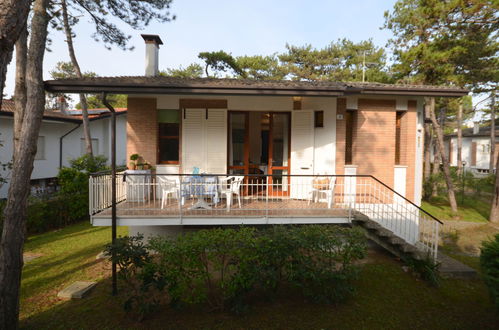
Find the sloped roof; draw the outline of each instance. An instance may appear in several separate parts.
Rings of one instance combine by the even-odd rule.
[[[181,78],[158,76],[119,76],[117,77],[88,77],[45,81],[45,89],[50,92],[64,92],[69,93],[86,92],[95,93],[104,92],[120,94],[147,93],[182,94],[208,94],[231,95],[258,95],[323,96],[336,96],[354,94],[412,95],[431,96],[460,96],[467,95],[469,91],[461,88],[445,86],[408,85],[398,84],[364,83],[354,82],[350,83],[326,81],[302,81],[282,80],[278,81],[268,80],[197,78]]]
[[[63,121],[77,123],[82,123],[82,118],[81,114],[77,115],[67,115],[58,111],[45,110],[44,113],[43,118],[49,120]],[[13,100],[5,99],[2,102],[2,106],[0,110],[0,114],[9,116],[13,116],[15,109],[15,104]],[[92,115],[88,115],[90,120],[95,120],[103,118],[110,116],[110,112],[104,112],[104,113]],[[125,108],[115,108],[117,115],[126,113],[127,109]],[[103,110],[102,108],[98,110]]]

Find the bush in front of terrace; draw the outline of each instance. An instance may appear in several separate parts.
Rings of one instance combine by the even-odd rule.
[[[483,272],[483,276],[486,283],[489,289],[492,299],[496,306],[499,312],[499,234],[497,234],[494,239],[488,241],[484,241],[482,244],[480,258],[480,264]]]
[[[136,312],[140,318],[167,300],[173,306],[179,307],[192,304],[206,303],[214,310],[244,311],[255,297],[274,298],[281,287],[298,289],[301,294],[314,302],[327,303],[338,303],[347,298],[353,291],[352,281],[357,270],[353,262],[364,257],[366,252],[366,240],[361,229],[335,226],[308,225],[304,226],[277,226],[260,230],[252,228],[202,230],[180,236],[175,240],[159,237],[151,239],[147,245],[143,245],[140,237],[120,237],[114,246],[107,246],[108,254],[115,252],[115,261],[119,264],[121,283],[126,286],[123,291],[126,295],[125,310]]]

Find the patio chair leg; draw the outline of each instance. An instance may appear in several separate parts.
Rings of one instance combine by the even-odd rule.
[[[238,197],[239,208],[243,208],[241,207],[241,203],[240,194],[237,195]]]
[[[232,194],[228,194],[226,195],[227,207],[227,212],[231,211],[230,210],[232,199]]]

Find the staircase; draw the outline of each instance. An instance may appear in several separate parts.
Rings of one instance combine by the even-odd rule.
[[[363,214],[359,213],[352,219],[352,224],[362,227],[366,230],[366,234],[367,238],[373,241],[391,253],[399,257],[404,258],[409,257],[418,260],[423,260],[427,258],[427,253],[399,237],[389,230],[384,228],[379,224]]]
[[[430,214],[374,177],[369,175],[361,176],[357,175],[345,179],[345,198],[351,211],[351,222],[366,229],[367,237],[392,253],[400,257],[421,260],[429,258],[436,262],[438,254],[439,228],[442,223]]]

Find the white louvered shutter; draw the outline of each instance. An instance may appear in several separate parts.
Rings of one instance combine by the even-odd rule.
[[[207,118],[205,122],[205,131],[207,144],[206,145],[206,173],[215,174],[225,174],[227,170],[227,109],[208,109]]]
[[[205,109],[184,109],[182,124],[182,172],[186,174],[191,174],[194,167],[198,167],[201,171],[205,171],[206,147],[206,143],[204,131]]]

